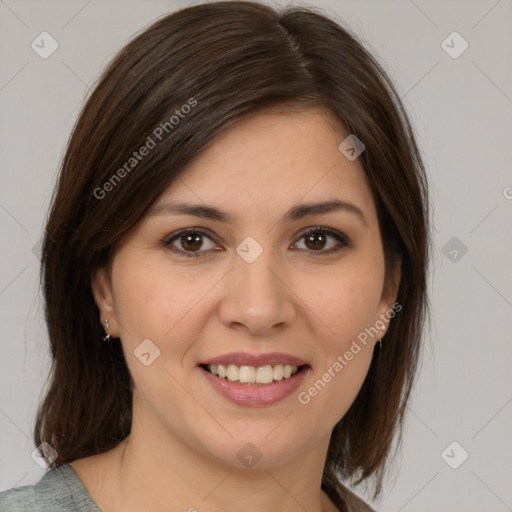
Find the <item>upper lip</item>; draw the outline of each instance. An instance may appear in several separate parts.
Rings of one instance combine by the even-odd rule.
[[[299,366],[308,365],[305,361],[295,356],[283,353],[276,352],[263,354],[252,354],[244,352],[234,352],[209,359],[201,364],[208,365],[221,364],[226,365],[233,364],[239,366],[250,366],[259,367],[267,365],[286,365]]]

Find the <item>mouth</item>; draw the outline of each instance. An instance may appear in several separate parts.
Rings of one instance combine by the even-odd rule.
[[[301,359],[285,354],[278,353],[259,355],[244,353],[234,353],[218,357],[199,364],[198,368],[206,381],[218,393],[227,400],[240,406],[259,407],[270,405],[279,402],[293,393],[299,386],[312,367]]]
[[[229,364],[204,364],[199,366],[213,375],[231,382],[241,384],[262,386],[289,379],[299,373],[307,369],[310,365],[299,365],[301,366],[287,364],[283,365],[282,364],[258,366],[253,366]]]

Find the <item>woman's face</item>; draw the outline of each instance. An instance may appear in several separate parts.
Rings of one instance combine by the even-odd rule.
[[[144,218],[123,240],[113,262],[110,282],[101,271],[93,284],[102,319],[108,318],[112,335],[120,337],[134,384],[134,422],[144,426],[146,431],[185,447],[233,465],[266,467],[284,463],[321,446],[326,449],[332,429],[352,404],[368,371],[375,343],[382,337],[394,300],[395,289],[385,285],[384,258],[374,200],[360,162],[346,158],[337,146],[349,135],[327,111],[307,110],[296,114],[267,111],[230,127],[160,197]]]

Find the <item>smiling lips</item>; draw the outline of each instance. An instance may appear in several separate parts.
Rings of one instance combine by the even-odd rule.
[[[252,406],[261,406],[274,403],[286,397],[297,388],[310,367],[305,361],[290,355],[278,353],[255,355],[244,353],[232,353],[209,360],[199,366],[206,378],[219,393],[229,400],[239,405]]]

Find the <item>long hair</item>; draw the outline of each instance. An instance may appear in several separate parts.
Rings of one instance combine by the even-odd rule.
[[[373,192],[379,219],[387,270],[393,261],[401,260],[401,278],[397,299],[404,309],[391,321],[383,351],[375,350],[365,382],[349,410],[333,430],[321,486],[339,504],[344,482],[374,482],[376,497],[381,491],[385,465],[396,439],[400,440],[402,421],[416,371],[427,304],[426,271],[428,256],[428,205],[425,172],[408,118],[395,88],[377,61],[348,29],[312,8],[288,7],[279,10],[255,2],[223,1],[186,8],[157,20],[122,49],[105,70],[83,108],[70,137],[51,204],[42,247],[41,278],[53,365],[46,395],[39,408],[34,432],[36,445],[46,441],[59,453],[52,467],[112,449],[130,433],[132,414],[132,381],[119,343],[103,343],[98,311],[91,289],[91,279],[98,268],[109,268],[121,238],[138,223],[155,200],[228,126],[270,106],[300,109],[320,106],[329,109],[348,131],[364,142],[366,149],[359,157]],[[150,140],[159,143],[141,159],[132,155]]]

